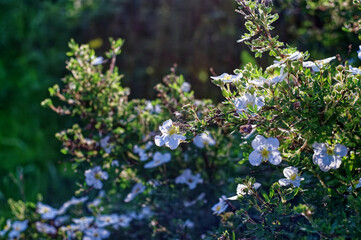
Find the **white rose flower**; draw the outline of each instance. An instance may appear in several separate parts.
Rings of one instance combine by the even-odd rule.
[[[159,127],[159,131],[160,130],[162,134],[161,136],[159,135],[155,136],[155,143],[157,146],[161,146],[165,145],[171,149],[172,150],[176,149],[180,143],[182,141],[186,140],[186,137],[177,133],[179,133],[179,129],[177,126],[173,126],[173,122],[169,119],[170,120],[165,121],[162,126]]]
[[[271,137],[266,139],[266,138],[260,135],[257,135],[255,139],[252,142],[252,146],[254,150],[249,156],[249,160],[250,164],[254,166],[258,166],[264,161],[269,161],[271,164],[276,165],[280,164],[282,160],[280,153],[278,150],[279,146],[279,142],[277,138],[273,138]]]
[[[171,154],[169,153],[165,153],[163,154],[159,152],[156,152],[153,156],[153,160],[149,162],[144,165],[145,168],[152,168],[157,167],[161,165],[170,161],[171,159]]]
[[[244,74],[240,73],[236,75],[232,75],[227,73],[224,73],[218,76],[212,76],[211,79],[216,80],[220,80],[224,82],[225,83],[230,83],[240,81],[240,79],[244,76],[242,75]]]
[[[330,146],[326,143],[319,143],[315,142],[312,146],[314,150],[313,161],[313,162],[319,166],[322,171],[326,172],[330,170],[331,169],[336,169],[340,167],[342,161],[342,157],[346,156],[348,151],[346,147],[345,146],[341,144],[337,144],[333,147]]]
[[[132,219],[132,218],[128,216],[123,214],[124,215],[120,215],[119,218],[118,224],[117,222],[113,227],[116,229],[118,229],[120,227],[124,228],[129,227],[129,224]]]
[[[100,166],[97,166],[92,169],[89,169],[85,171],[86,182],[88,186],[94,186],[94,188],[99,189],[101,189],[103,185],[102,180],[107,180],[108,178],[108,173],[104,171],[102,171]]]
[[[281,187],[282,186],[287,186],[287,185],[291,184],[295,187],[299,187],[300,186],[300,182],[305,179],[303,178],[301,178],[298,172],[298,169],[295,167],[289,166],[291,167],[286,167],[283,171],[283,173],[286,178],[283,178],[278,181]]]
[[[41,215],[41,218],[45,220],[48,220],[53,219],[58,215],[58,211],[54,208],[51,207],[51,206],[38,202],[36,212]]]
[[[217,214],[218,215],[225,211],[227,209],[228,205],[224,199],[222,198],[224,197],[220,198],[219,197],[219,202],[212,207],[213,214]]]

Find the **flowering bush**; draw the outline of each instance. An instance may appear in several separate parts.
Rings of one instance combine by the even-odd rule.
[[[9,201],[17,220],[7,220],[0,234],[3,238],[66,239],[231,239],[356,238],[361,234],[361,202],[359,188],[361,184],[360,139],[361,100],[359,100],[361,73],[340,56],[315,61],[309,54],[287,46],[271,35],[272,23],[278,19],[267,1],[238,0],[238,12],[245,16],[247,32],[240,39],[259,57],[266,53],[277,60],[265,70],[249,63],[244,68],[212,77],[213,83],[219,87],[225,99],[222,103],[216,104],[209,100],[198,100],[183,77],[176,75],[176,68],[155,87],[159,98],[153,101],[141,99],[128,100],[129,90],[121,85],[122,77],[115,66],[116,56],[120,54],[123,40],[111,40],[111,48],[104,59],[99,57],[86,45],[79,45],[71,41],[67,68],[71,73],[63,79],[63,86],[56,85],[48,90],[57,102],[47,99],[42,104],[59,114],[74,117],[78,123],[56,135],[63,145],[62,152],[68,156],[73,169],[78,173],[77,183],[79,188],[74,197],[60,206],[50,206],[44,203]]]

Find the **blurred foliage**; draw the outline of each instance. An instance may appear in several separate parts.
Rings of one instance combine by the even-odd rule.
[[[8,208],[4,203],[7,198],[12,197],[16,199],[35,199],[37,193],[45,193],[50,199],[54,192],[61,191],[67,192],[64,187],[64,180],[55,180],[60,179],[55,164],[60,158],[58,151],[59,145],[53,136],[59,126],[64,126],[63,120],[47,113],[41,109],[40,102],[47,94],[47,86],[61,78],[64,74],[65,52],[67,48],[67,40],[81,27],[77,26],[82,20],[84,24],[91,19],[89,15],[97,5],[89,1],[81,7],[77,6],[75,1],[59,1],[21,0],[17,1],[0,0],[0,27],[1,31],[0,40],[1,53],[0,58],[0,79],[1,83],[0,94],[0,157],[1,161],[0,168],[0,215],[6,214],[1,212],[3,207]],[[50,201],[58,201],[56,198]]]

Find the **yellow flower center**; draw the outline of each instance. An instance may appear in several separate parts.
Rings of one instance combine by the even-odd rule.
[[[290,177],[291,180],[294,181],[296,179],[297,175],[298,174],[293,173]]]
[[[137,188],[133,191],[136,193],[138,193],[140,190],[140,188]]]
[[[43,211],[45,213],[49,212],[51,210],[48,208],[44,208]]]
[[[268,154],[269,156],[270,151],[268,151],[265,147],[261,152],[262,158],[267,160],[268,158]]]
[[[194,181],[192,179],[188,179],[188,182],[191,183]]]
[[[98,180],[102,179],[101,178],[101,172],[100,174],[99,172],[95,174],[95,178]]]
[[[18,226],[16,226],[15,229],[16,231],[20,231],[20,227]]]
[[[172,135],[178,133],[178,128],[176,126],[172,126],[168,132],[169,135]]]
[[[216,211],[220,211],[221,207],[219,204],[216,208]]]
[[[162,161],[158,159],[159,160],[155,160],[154,163],[154,164],[158,164]]]
[[[224,80],[230,80],[231,78],[231,76],[230,75],[226,75],[224,78]]]
[[[327,150],[327,154],[330,155],[334,155],[334,149],[332,148],[328,148]]]

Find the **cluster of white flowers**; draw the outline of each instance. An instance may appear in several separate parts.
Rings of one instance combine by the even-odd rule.
[[[92,186],[96,189],[101,189],[103,186],[102,180],[107,180],[108,178],[108,173],[104,171],[102,171],[100,166],[95,166],[94,168],[86,170],[85,172],[86,182],[88,186]]]
[[[185,169],[182,174],[175,179],[175,183],[180,184],[187,184],[189,188],[191,190],[195,188],[198,183],[203,183],[203,179],[201,177],[199,173],[194,175],[192,173],[190,169]]]
[[[205,131],[205,132],[195,136],[193,140],[194,145],[199,148],[204,148],[206,144],[207,145],[212,146],[216,144],[216,141],[212,138],[211,134],[207,131]]]
[[[162,146],[164,145],[168,147],[172,150],[176,149],[181,142],[186,140],[185,136],[179,134],[179,128],[176,126],[174,126],[172,120],[168,119],[170,120],[165,121],[162,126],[159,127],[160,132],[161,130],[162,135],[156,135],[155,138],[155,144],[158,146]]]
[[[322,171],[326,172],[330,170],[331,169],[336,169],[340,167],[342,161],[342,157],[346,156],[348,151],[346,147],[345,146],[341,144],[337,144],[334,146],[330,146],[326,143],[317,143],[317,142],[312,145],[314,150],[313,161],[313,162],[319,166]]]

